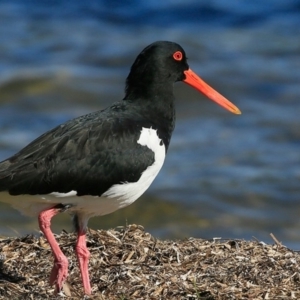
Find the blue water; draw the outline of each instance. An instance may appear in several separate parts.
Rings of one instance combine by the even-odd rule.
[[[148,191],[137,203],[109,217],[92,220],[91,226],[95,228],[123,225],[127,222],[143,224],[154,235],[162,238],[195,236],[204,238],[223,237],[251,239],[253,236],[266,242],[273,242],[269,236],[271,232],[286,245],[296,249],[300,248],[300,72],[300,1],[293,0],[237,1],[152,1],[63,1],[0,1],[0,160],[13,154],[39,135],[60,123],[79,115],[102,108],[123,97],[124,82],[134,58],[147,45],[157,40],[170,40],[181,44],[187,52],[190,67],[204,79],[238,106],[244,113],[240,116],[232,115],[182,83],[176,84],[175,91],[177,102],[177,122],[166,162],[160,174]],[[0,213],[0,234],[13,235],[34,232],[38,229],[36,220],[23,217],[8,206],[2,205]],[[68,218],[61,217],[53,227],[57,232],[69,226]]]

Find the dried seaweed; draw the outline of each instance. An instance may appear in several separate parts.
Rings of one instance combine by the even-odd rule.
[[[69,259],[69,277],[60,295],[54,297],[54,288],[48,284],[48,279],[53,263],[53,259],[49,246],[43,236],[38,237],[30,236],[19,238],[0,238],[0,299],[55,299],[64,297],[68,299],[189,299],[300,299],[300,275],[299,271],[300,254],[285,247],[275,240],[275,245],[268,245],[260,241],[228,240],[219,239],[205,240],[191,238],[183,241],[164,241],[158,240],[145,231],[142,226],[132,225],[110,230],[89,231],[87,245],[91,253],[89,268],[91,278],[92,296],[84,296],[77,262],[74,252],[74,246],[76,239],[76,235],[63,232],[56,237],[63,251]]]

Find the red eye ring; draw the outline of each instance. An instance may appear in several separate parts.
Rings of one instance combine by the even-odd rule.
[[[181,61],[183,57],[183,55],[181,51],[177,51],[173,54],[173,58],[178,61]]]

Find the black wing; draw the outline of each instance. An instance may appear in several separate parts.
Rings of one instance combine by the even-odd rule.
[[[12,157],[0,163],[0,191],[9,191],[11,195],[26,194],[47,194],[53,192],[67,193],[72,190],[76,190],[78,195],[101,195],[114,184],[125,182],[134,182],[138,180],[145,169],[154,162],[154,153],[148,148],[137,143],[142,127],[149,127],[154,124],[145,124],[145,120],[137,114],[133,116],[131,111],[129,116],[124,103],[113,106],[106,110],[90,114],[74,119],[47,132],[32,142]]]

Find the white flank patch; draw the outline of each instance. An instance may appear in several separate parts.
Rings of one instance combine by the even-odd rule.
[[[143,126],[139,140],[136,142],[139,144],[147,147],[154,152],[154,163],[145,170],[138,181],[134,182],[118,184],[113,185],[109,190],[102,195],[110,198],[114,198],[117,200],[119,208],[124,207],[132,203],[136,200],[146,191],[153,181],[159,172],[164,162],[165,156],[165,147],[161,140],[157,134],[157,130],[150,128],[144,128]]]
[[[57,204],[67,204],[72,206],[66,211],[77,213],[86,224],[89,217],[100,215],[105,215],[113,212],[132,203],[140,197],[149,187],[159,172],[164,162],[165,156],[165,148],[164,144],[160,145],[161,141],[157,135],[157,131],[151,128],[142,128],[140,137],[137,143],[148,148],[154,152],[154,163],[145,170],[137,182],[128,182],[113,185],[109,190],[99,197],[97,196],[77,196],[77,191],[73,190],[67,193],[60,193],[56,192],[46,195],[26,195],[12,196],[5,192],[0,192],[0,201],[9,203],[25,215],[32,216],[37,215],[43,210],[52,207]],[[101,178],[98,179],[101,183]]]

